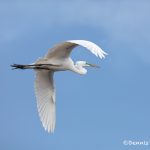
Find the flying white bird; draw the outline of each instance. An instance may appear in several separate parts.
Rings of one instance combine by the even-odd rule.
[[[44,128],[49,132],[54,132],[56,119],[55,110],[55,101],[56,103],[55,96],[55,90],[53,78],[55,70],[56,71],[64,71],[69,70],[79,74],[83,75],[87,73],[87,70],[83,67],[90,67],[88,66],[94,67],[98,67],[98,66],[88,63],[85,61],[77,61],[75,64],[72,59],[69,57],[72,50],[77,46],[82,46],[86,48],[95,55],[100,58],[105,58],[105,54],[106,56],[108,54],[105,52],[99,47],[95,44],[89,41],[81,40],[71,40],[59,44],[50,49],[46,55],[42,58],[39,59],[34,63],[27,65],[22,65],[16,64],[10,65],[15,69],[34,69],[36,73],[35,86],[35,92],[37,100],[37,106],[41,122],[42,122]]]

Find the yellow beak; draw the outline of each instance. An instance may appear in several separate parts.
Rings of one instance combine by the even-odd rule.
[[[100,66],[93,64],[91,64],[86,62],[87,66],[96,67],[96,68],[100,68]]]

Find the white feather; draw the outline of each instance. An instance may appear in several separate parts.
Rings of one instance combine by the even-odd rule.
[[[106,55],[108,54],[102,50],[99,46],[92,42],[84,40],[70,40],[66,42],[74,43],[80,46],[82,46],[86,48],[91,52],[98,57],[99,56],[101,58],[105,58],[105,54]]]
[[[98,57],[103,58],[105,58],[105,55],[107,55],[107,53],[103,51],[100,47],[93,43],[89,41],[83,40],[70,40],[59,44],[55,46],[49,50],[45,57],[46,58],[50,59],[51,58],[55,58],[59,59],[68,58],[72,50],[77,46],[82,46],[86,48],[92,53]]]
[[[55,91],[53,81],[53,72],[52,72],[45,70],[39,70],[41,71],[36,71],[35,88],[35,92],[37,100],[37,105],[40,118],[41,121],[46,131],[47,130],[49,132],[54,132],[55,124]]]

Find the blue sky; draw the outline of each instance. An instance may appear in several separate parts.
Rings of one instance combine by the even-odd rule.
[[[149,17],[150,11],[150,1],[146,0],[128,0],[124,1],[114,0],[78,0],[74,1],[64,0],[60,1],[56,0],[34,1],[16,1],[4,1],[0,0],[0,17],[1,21],[0,28],[0,51],[1,55],[0,64],[1,69],[0,72],[1,76],[0,80],[1,86],[1,90],[0,95],[1,99],[0,112],[0,149],[7,150],[13,149],[16,150],[34,149],[38,150],[45,149],[51,149],[56,150],[63,149],[82,150],[101,149],[105,150],[110,149],[122,150],[127,149],[149,149],[149,146],[123,146],[122,140],[146,140],[150,141],[149,129],[150,125],[149,115],[150,111],[149,107],[150,103],[150,41],[150,21]],[[88,69],[87,75],[83,76],[69,72],[56,73],[55,78],[55,82],[57,89],[57,120],[55,134],[49,134],[45,132],[39,119],[37,111],[33,85],[34,81],[34,72],[30,70],[28,71],[12,71],[10,67],[11,63],[20,63],[25,64],[33,62],[39,57],[43,56],[47,51],[51,47],[56,43],[71,39],[81,39],[90,40],[96,43],[109,54],[104,60],[100,60],[81,47],[76,48],[71,55],[74,60],[85,60],[91,63],[95,63],[100,65],[102,69]]]

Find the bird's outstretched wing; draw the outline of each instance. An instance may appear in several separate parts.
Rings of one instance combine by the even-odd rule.
[[[46,58],[48,59],[53,58],[61,59],[64,58],[68,58],[73,48],[75,48],[77,46],[82,46],[86,48],[91,52],[98,57],[103,58],[105,58],[105,55],[107,55],[107,53],[103,51],[100,47],[93,43],[89,41],[83,40],[72,40],[68,41],[61,43],[50,49],[45,57]]]
[[[54,72],[49,71],[45,70],[39,70],[41,71],[36,70],[35,88],[35,92],[37,100],[37,105],[40,118],[41,121],[46,131],[47,130],[49,132],[54,132],[55,124],[55,90],[53,80],[53,76]]]

